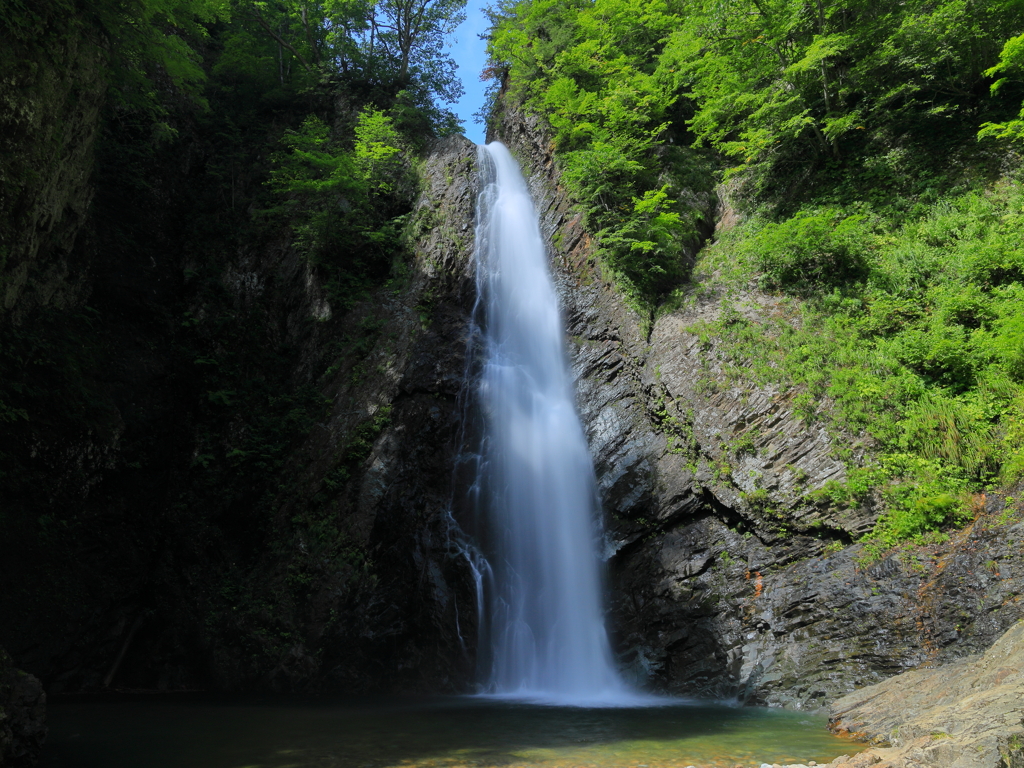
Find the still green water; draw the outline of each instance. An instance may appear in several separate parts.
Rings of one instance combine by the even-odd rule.
[[[552,707],[460,697],[408,699],[363,699],[356,701],[215,700],[182,695],[57,700],[50,705],[50,734],[42,761],[45,768],[481,768],[492,766],[558,768],[682,768],[686,766],[726,766],[815,761],[823,764],[839,754],[855,754],[862,747],[827,733],[825,717],[770,709],[691,704],[625,709],[591,709]]]

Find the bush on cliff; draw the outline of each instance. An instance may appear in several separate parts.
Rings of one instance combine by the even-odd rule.
[[[729,316],[694,327],[698,333],[715,336],[731,370],[748,381],[779,384],[800,391],[806,418],[831,424],[840,445],[854,436],[873,449],[866,460],[874,469],[867,484],[855,494],[863,502],[871,488],[878,489],[888,508],[873,536],[887,545],[965,520],[970,495],[997,484],[1010,485],[1021,477],[1024,455],[1020,429],[1024,383],[1019,366],[1024,334],[1024,286],[1013,264],[1019,241],[1024,184],[1009,177],[994,186],[979,180],[970,191],[941,195],[931,204],[919,203],[914,215],[872,212],[862,204],[833,212],[829,221],[849,221],[858,228],[855,240],[860,258],[860,272],[780,272],[780,259],[805,259],[825,251],[827,227],[818,225],[817,250],[800,240],[805,222],[819,216],[820,209],[807,209],[777,223],[753,217],[706,250],[698,267],[705,292],[747,290],[754,284],[790,291],[798,286],[798,298],[787,299],[781,316],[758,322]],[[850,503],[850,491],[827,495],[832,504]],[[852,449],[837,449],[849,461],[854,461]],[[950,511],[949,499],[957,500],[957,511]]]

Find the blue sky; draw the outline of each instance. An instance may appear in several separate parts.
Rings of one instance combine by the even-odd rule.
[[[458,65],[458,75],[461,79],[465,88],[465,96],[452,108],[463,122],[467,138],[477,143],[484,143],[483,124],[475,122],[472,116],[483,105],[486,83],[480,81],[479,76],[486,61],[485,42],[479,39],[478,35],[485,32],[489,26],[482,10],[487,3],[483,0],[468,0],[466,8],[466,21],[458,27],[450,44],[450,53]]]

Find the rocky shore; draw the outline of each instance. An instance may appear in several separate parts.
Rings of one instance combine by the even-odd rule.
[[[750,766],[739,764],[734,768],[813,768],[823,766],[835,768],[1024,768],[1024,620],[1003,634],[986,653],[942,666],[909,671],[875,685],[864,687],[836,701],[831,707],[830,727],[834,732],[868,743],[869,748],[853,756],[842,755],[827,763],[763,763]]]
[[[831,708],[830,728],[881,746],[858,755],[850,768],[873,765],[883,768],[1019,768],[1024,765],[1024,621],[1019,622],[999,638],[983,655],[970,657],[941,667],[909,671],[878,684],[861,689],[838,700]]]

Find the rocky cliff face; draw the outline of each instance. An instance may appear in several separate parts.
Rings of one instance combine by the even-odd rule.
[[[204,184],[203,167],[217,152],[196,139],[170,160],[127,258],[96,234],[88,244],[89,281],[55,277],[54,286],[90,286],[92,313],[80,313],[83,291],[68,300],[62,347],[46,346],[53,371],[73,371],[80,379],[56,377],[53,390],[74,407],[74,429],[43,417],[48,400],[11,430],[0,459],[12,463],[0,553],[2,640],[21,663],[56,689],[114,686],[324,689],[464,690],[473,678],[476,604],[454,521],[470,522],[459,506],[466,337],[474,299],[471,258],[476,194],[475,150],[464,138],[437,143],[422,169],[423,188],[408,223],[411,251],[372,296],[345,304],[320,270],[279,233],[249,241],[189,232],[191,208],[175,203]],[[543,124],[534,117],[508,109],[497,130],[526,168],[554,258],[584,419],[606,514],[614,624],[623,662],[637,681],[670,691],[812,708],[905,669],[983,650],[1024,612],[1020,513],[997,498],[979,501],[979,520],[944,545],[903,551],[865,568],[854,540],[875,520],[874,508],[832,509],[805,504],[803,492],[844,476],[829,433],[800,419],[792,392],[747,388],[729,380],[715,342],[691,327],[724,311],[723,298],[706,294],[657,319],[630,310],[598,264],[591,239],[561,188]],[[775,313],[773,297],[753,292],[731,299],[732,312]],[[719,201],[707,198],[707,220],[722,219]],[[13,280],[17,311],[30,284]],[[29,305],[63,311],[61,302],[24,299]],[[36,257],[6,264],[8,277]],[[29,351],[41,347],[31,338],[16,337]]]
[[[943,546],[903,551],[865,568],[859,564],[860,548],[852,540],[870,528],[878,512],[870,507],[832,510],[799,502],[802,493],[845,475],[826,430],[803,422],[792,404],[795,393],[729,383],[713,338],[704,338],[691,326],[723,312],[723,297],[709,296],[684,303],[684,308],[651,321],[630,310],[610,280],[603,278],[593,244],[562,190],[542,121],[507,107],[494,137],[508,144],[527,170],[555,261],[579,387],[579,407],[589,436],[606,515],[614,620],[624,661],[638,680],[675,692],[816,709],[847,692],[912,667],[983,650],[1024,613],[1020,584],[1024,555],[1010,542],[1019,540],[1019,512],[992,498],[979,505],[979,521]],[[776,312],[772,297],[753,292],[729,299],[733,310],[751,314]],[[709,216],[722,220],[720,202],[708,199]]]
[[[294,375],[328,368],[318,381],[329,409],[287,456],[285,472],[293,476],[266,505],[273,532],[266,549],[232,577],[254,605],[247,617],[227,617],[233,603],[210,594],[197,609],[218,619],[209,635],[216,679],[223,688],[266,687],[282,690],[331,689],[463,690],[470,682],[474,665],[475,599],[452,519],[453,472],[462,429],[462,394],[469,317],[474,303],[472,252],[477,182],[474,145],[459,136],[435,143],[421,170],[422,190],[413,208],[410,229],[413,251],[405,274],[332,322],[335,309],[312,273],[286,251],[233,261],[223,275],[244,303],[271,300],[273,306],[290,308],[286,325],[296,329],[292,343],[301,348]],[[289,299],[263,294],[273,275],[285,273]],[[263,635],[262,660],[247,661],[245,646]],[[221,579],[214,569],[197,568],[190,578],[200,583]],[[356,340],[357,353],[336,346],[339,339]]]
[[[93,191],[89,183],[95,139],[99,131],[99,112],[106,92],[106,51],[96,40],[100,37],[90,23],[74,16],[60,19],[31,43],[7,40],[0,55],[0,176],[0,323],[28,315],[34,308],[52,306],[67,308],[77,304],[86,288],[81,265],[72,257],[74,242],[86,218]]]
[[[40,676],[51,691],[127,686],[152,688],[453,690],[467,687],[472,675],[475,596],[452,537],[452,469],[458,442],[467,330],[474,299],[471,260],[476,193],[475,148],[461,137],[438,142],[422,164],[420,196],[411,202],[407,253],[396,253],[392,278],[347,305],[287,236],[214,241],[191,230],[188,195],[202,195],[204,166],[212,154],[199,137],[156,157],[164,176],[155,175],[138,243],[117,242],[106,220],[97,223],[82,247],[90,309],[52,304],[7,337],[30,351],[46,349],[37,397],[28,399],[24,418],[7,425],[0,460],[13,479],[4,485],[0,570],[6,589],[0,597],[0,637],[20,664]],[[48,416],[55,396],[66,397],[64,412]],[[248,212],[220,212],[244,224]]]

